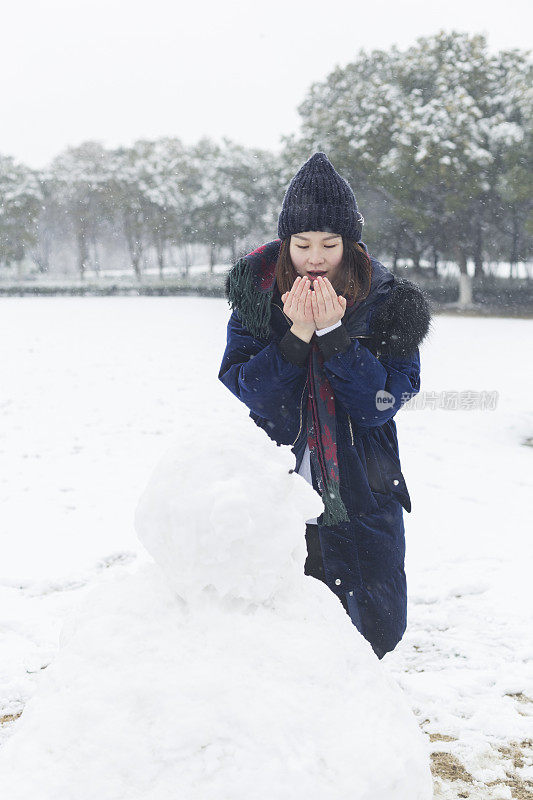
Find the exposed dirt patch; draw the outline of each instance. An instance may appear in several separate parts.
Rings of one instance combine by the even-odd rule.
[[[505,693],[505,696],[513,697],[515,699],[520,702],[525,703],[533,703],[533,700],[523,693],[521,692],[517,692],[519,693]],[[532,447],[533,445],[533,438],[532,440]]]
[[[429,738],[431,742],[436,741],[457,741],[457,737],[445,734],[434,733],[430,733]]]
[[[16,714],[10,715],[6,715],[0,716],[0,725],[2,725],[10,723],[14,721],[20,717],[22,713],[22,711],[21,711]]]
[[[443,752],[435,752],[431,754],[431,769],[435,784],[435,798],[451,798],[453,793],[453,798],[470,798],[476,800],[493,795],[487,792],[489,787],[506,786],[510,788],[513,800],[533,800],[533,781],[522,779],[516,771],[533,762],[533,740],[527,739],[521,741],[512,741],[505,745],[501,745],[494,748],[505,762],[505,770],[506,778],[485,783],[485,788],[468,772],[458,758],[451,754]],[[457,741],[456,737],[447,734],[431,733],[429,737],[431,742],[444,742]],[[531,702],[527,697],[521,702]],[[509,762],[513,764],[509,770]]]
[[[504,785],[510,787],[513,800],[533,800],[533,784],[530,782],[525,782],[518,778],[514,778],[503,781],[492,782],[485,785],[489,786]]]
[[[435,752],[430,755],[432,763],[431,767],[433,775],[447,781],[461,781],[467,783],[473,783],[473,777],[464,767],[458,759],[452,754],[441,752]]]
[[[525,739],[520,742],[511,742],[507,745],[497,747],[497,749],[505,759],[512,760],[514,769],[518,769],[524,767],[527,759],[530,763],[533,756],[533,740],[529,739]],[[511,788],[513,800],[533,800],[533,782],[528,780],[524,780],[514,772],[506,771],[507,780],[498,783],[503,783]],[[498,782],[486,784],[491,786]],[[526,702],[532,702],[527,698]]]

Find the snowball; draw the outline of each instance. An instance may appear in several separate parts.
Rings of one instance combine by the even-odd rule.
[[[164,572],[171,585],[182,598],[195,602],[208,587],[222,597],[242,599],[262,603],[280,591],[301,592],[304,580],[302,566],[306,553],[304,536],[305,520],[320,514],[324,507],[320,496],[299,474],[289,472],[294,466],[294,457],[288,447],[277,447],[262,429],[248,420],[230,432],[214,430],[206,425],[185,430],[157,467],[136,508],[135,524],[138,537]]]

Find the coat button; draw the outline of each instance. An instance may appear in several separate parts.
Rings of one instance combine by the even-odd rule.
[[[341,584],[341,579],[337,578],[335,581],[336,586]]]
[[[399,484],[399,480],[398,479],[394,479],[393,482],[394,485],[398,485]]]

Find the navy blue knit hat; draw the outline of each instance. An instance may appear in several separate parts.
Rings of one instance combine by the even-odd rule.
[[[323,152],[317,152],[303,165],[291,181],[285,194],[280,215],[278,219],[278,235],[281,240],[303,231],[328,231],[360,242],[364,219],[358,210],[356,199],[348,182],[339,175]]]

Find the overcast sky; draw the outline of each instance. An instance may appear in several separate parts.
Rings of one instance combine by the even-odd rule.
[[[530,47],[532,13],[524,0],[369,0],[365,3],[348,0],[294,0],[270,0],[254,5],[252,0],[190,0],[185,4],[177,0],[20,0],[3,5],[0,27],[0,79],[1,97],[0,152],[39,169],[64,148],[93,138],[107,146],[128,145],[137,139],[177,136],[190,145],[206,134],[218,139],[225,135],[242,144],[277,150],[281,135],[298,130],[297,107],[312,82],[322,80],[335,66],[348,64],[361,50],[386,49],[396,43],[402,50],[415,42],[416,38],[444,30],[486,34],[490,50]]]

